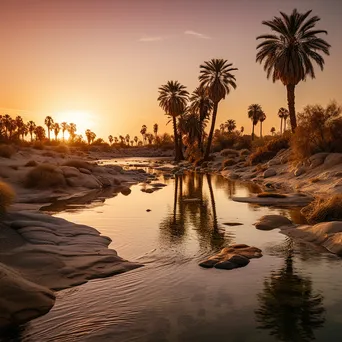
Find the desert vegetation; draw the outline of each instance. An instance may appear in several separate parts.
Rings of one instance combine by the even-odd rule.
[[[4,182],[0,181],[0,215],[4,213],[8,207],[9,206],[11,205],[14,199],[15,195],[15,193],[11,186]]]

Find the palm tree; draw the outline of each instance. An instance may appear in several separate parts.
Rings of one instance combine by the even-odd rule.
[[[221,123],[219,127],[221,128],[219,129],[221,133],[224,133],[225,127],[226,127],[224,123]]]
[[[273,137],[273,135],[274,135],[276,130],[275,127],[272,127],[270,131]]]
[[[252,140],[254,140],[254,130],[255,126],[258,122],[263,112],[261,106],[258,104],[251,104],[248,108],[248,116],[250,120],[251,118],[252,124]]]
[[[206,121],[209,119],[211,111],[213,107],[213,103],[209,97],[206,91],[203,87],[197,87],[193,92],[190,97],[190,104],[189,109],[190,111],[199,115],[199,124],[203,133],[199,135],[198,143],[199,149],[203,155],[203,150],[204,130],[206,125]]]
[[[284,126],[284,133],[286,130],[286,122],[289,116],[289,113],[287,109],[286,109],[283,114]]]
[[[140,131],[141,135],[142,133],[143,141],[147,140],[146,139],[146,137],[145,137],[147,130],[147,126],[145,125],[143,125]]]
[[[66,122],[62,122],[61,125],[63,138],[63,142],[65,141],[64,137],[65,131],[69,130],[68,129],[68,124]]]
[[[52,129],[54,122],[53,118],[50,116],[48,116],[46,117],[44,122],[47,127],[48,135],[48,139],[50,142],[50,132]]]
[[[24,134],[24,129],[25,125],[21,116],[17,116],[15,120],[18,136],[18,137],[20,141],[20,136],[22,136],[22,139]]]
[[[16,120],[12,119],[11,119],[8,124],[9,139],[10,138],[11,140],[13,132],[15,132],[15,131],[17,128]]]
[[[42,126],[38,126],[34,129],[34,133],[36,136],[36,140],[42,141],[45,137],[45,130]]]
[[[241,126],[240,131],[242,135],[244,132],[244,126]]]
[[[31,143],[33,140],[33,134],[36,127],[36,125],[33,121],[29,121],[27,124],[27,127],[30,134],[31,139]]]
[[[71,122],[68,126],[68,131],[70,136],[70,140],[73,141],[74,141],[75,137],[75,133],[77,129],[76,126],[76,124],[72,123]]]
[[[133,146],[134,142],[132,139],[130,142],[131,146]]]
[[[60,125],[58,123],[54,123],[53,128],[55,136],[55,140],[57,141],[59,132],[60,132]]]
[[[113,142],[113,136],[111,135],[109,135],[108,138],[110,144],[114,143]]]
[[[130,136],[128,133],[125,137],[125,140],[128,146],[129,146]]]
[[[5,114],[2,119],[4,127],[5,127],[5,134],[7,138],[8,136],[9,127],[11,126],[11,124],[12,119],[9,114]]]
[[[158,125],[156,122],[153,126],[153,130],[155,137],[157,137],[158,129]]]
[[[286,116],[290,115],[288,114],[288,110],[286,108],[282,107],[281,107],[278,112],[278,117],[279,117],[281,121],[280,130],[280,134],[284,133],[283,132],[282,127],[283,120],[286,114]]]
[[[262,125],[263,123],[266,119],[266,115],[262,110],[262,112],[259,119],[260,123],[260,137],[262,137]]]
[[[96,139],[96,134],[93,132],[91,132],[90,135],[90,139],[91,143],[94,143],[95,137]],[[101,138],[97,140],[100,141],[100,139],[103,143],[103,139],[102,140]]]
[[[114,137],[114,141],[116,145],[117,144],[119,140],[118,137]]]
[[[91,141],[92,131],[89,129],[88,128],[85,132],[85,133],[87,140],[87,141],[90,146]]]
[[[186,87],[181,84],[177,81],[168,81],[167,84],[163,85],[159,88],[159,95],[158,99],[160,107],[165,111],[166,115],[168,115],[172,118],[173,124],[175,148],[175,161],[178,161],[184,158],[183,157],[182,152],[180,148],[181,144],[177,130],[177,123],[176,118],[181,115],[183,115],[186,109],[186,106],[189,95],[188,91],[186,91]]]
[[[263,40],[257,47],[257,51],[256,61],[260,63],[264,62],[264,69],[267,73],[267,79],[272,75],[273,82],[279,80],[287,87],[287,95],[289,114],[293,133],[297,125],[295,109],[295,88],[298,83],[305,80],[308,75],[312,78],[316,78],[312,61],[315,62],[323,71],[324,65],[324,60],[320,53],[321,51],[328,56],[330,45],[324,40],[316,35],[321,34],[327,34],[327,31],[314,29],[315,25],[320,19],[318,16],[308,18],[312,11],[301,14],[295,8],[290,16],[280,11],[281,17],[275,17],[271,20],[261,22],[272,30],[275,34],[266,34],[256,37]]]
[[[134,142],[135,142],[137,146],[138,143],[138,137],[136,135],[134,138]]]
[[[236,128],[236,124],[235,120],[231,119],[230,119],[226,121],[225,126],[226,128],[227,126],[228,133],[229,133],[233,132]]]
[[[230,92],[231,88],[236,89],[235,77],[231,72],[237,70],[237,68],[233,68],[231,63],[226,60],[220,59],[211,59],[210,61],[206,62],[200,66],[200,74],[199,78],[200,82],[200,87],[204,89],[213,103],[213,111],[212,118],[211,127],[205,152],[204,159],[208,159],[209,157],[212,142],[214,131],[219,102],[227,96]]]

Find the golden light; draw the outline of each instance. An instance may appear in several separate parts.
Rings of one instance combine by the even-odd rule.
[[[65,111],[57,113],[53,116],[55,122],[57,122],[60,124],[63,122],[67,122],[68,124],[72,123],[76,124],[76,128],[77,128],[76,134],[81,135],[85,138],[85,132],[88,128],[96,133],[96,125],[97,127],[93,114],[92,116],[89,112],[83,111],[79,111],[71,110],[69,111]],[[70,136],[69,135],[66,131],[65,133],[65,137],[66,139]]]

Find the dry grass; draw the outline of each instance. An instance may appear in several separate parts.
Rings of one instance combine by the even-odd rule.
[[[7,158],[11,158],[12,155],[16,152],[14,148],[13,147],[9,145],[1,144],[0,147],[0,157]]]
[[[48,164],[41,164],[28,172],[26,176],[25,182],[25,186],[45,189],[49,188],[62,187],[66,186],[66,181],[62,172],[58,170],[56,166]]]
[[[315,177],[315,178],[310,179],[311,184],[312,183],[316,183],[320,181],[320,178]]]
[[[78,169],[83,168],[88,170],[91,171],[93,170],[94,165],[88,162],[82,160],[72,159],[67,161],[62,165],[67,166],[69,166],[74,167]]]
[[[23,166],[28,167],[33,167],[38,165],[38,164],[35,160],[31,160],[29,161]]]
[[[287,196],[283,194],[268,192],[264,192],[257,194],[257,197],[264,198],[286,198]]]
[[[15,195],[14,191],[7,183],[3,182],[0,181],[0,214],[5,212],[8,206],[11,205],[15,197]]]
[[[56,146],[52,148],[53,150],[53,151],[66,154],[70,153],[69,147],[65,145],[59,145],[57,146]]]
[[[321,198],[317,198],[311,203],[307,206],[302,209],[301,213],[307,220],[311,224],[322,222],[331,221],[342,220],[342,195],[334,195],[329,197]]]
[[[226,167],[231,166],[236,164],[235,160],[231,158],[227,159],[222,162],[222,167]]]

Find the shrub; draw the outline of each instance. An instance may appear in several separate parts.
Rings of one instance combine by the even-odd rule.
[[[225,133],[217,132],[216,132],[214,136],[213,143],[212,151],[215,152],[219,152],[224,149],[230,149],[234,148],[235,150],[246,149],[250,149],[251,147],[251,137],[249,136],[242,136],[239,134],[234,132],[232,133],[223,132]]]
[[[65,186],[66,182],[63,173],[59,170],[58,170],[56,166],[48,164],[42,164],[37,166],[33,169],[28,172],[26,176],[25,182],[25,186],[30,187],[42,188],[61,187]]]
[[[38,163],[36,161],[32,160],[29,161],[23,166],[28,167],[33,167],[38,165]]]
[[[335,195],[328,197],[321,198],[317,198],[311,203],[307,206],[302,209],[301,213],[307,220],[311,224],[322,222],[331,221],[342,220],[342,195],[338,194],[340,195]]]
[[[12,155],[16,152],[14,148],[10,145],[1,144],[0,147],[0,157],[7,158],[11,158]]]
[[[36,141],[35,143],[34,141],[33,148],[39,150],[43,150],[44,148],[44,146],[42,142]]]
[[[277,155],[277,153],[283,149],[287,149],[289,146],[290,139],[290,135],[288,134],[283,134],[285,135],[275,137],[271,139],[263,146],[256,149],[256,151],[249,156],[249,161],[251,165],[254,165],[259,163],[263,163],[268,161]]]
[[[295,159],[302,160],[307,158],[316,153],[323,152],[342,152],[342,137],[341,133],[342,129],[342,108],[332,101],[326,108],[318,105],[305,107],[303,112],[298,115],[298,126],[295,133],[292,137],[291,142],[292,151]]]
[[[6,183],[0,181],[0,214],[5,212],[7,207],[12,204],[13,201],[15,196],[14,190]]]
[[[52,149],[56,152],[57,152],[61,153],[66,154],[70,152],[69,147],[65,145],[59,145],[55,147]]]
[[[235,160],[230,158],[225,160],[222,162],[222,167],[226,167],[231,166],[236,164]]]
[[[88,162],[82,160],[72,159],[67,161],[62,165],[67,166],[69,166],[74,167],[78,169],[82,168],[86,169],[90,171],[93,169],[94,165]]]

